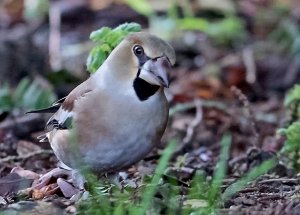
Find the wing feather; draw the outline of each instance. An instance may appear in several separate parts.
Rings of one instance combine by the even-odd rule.
[[[90,92],[92,91],[91,86],[92,85],[87,82],[91,79],[88,79],[88,80],[84,82],[78,86],[66,97],[58,101],[57,104],[60,104],[60,106],[56,113],[49,119],[46,125],[47,127],[52,126],[53,128],[60,129],[68,129],[72,127],[72,121],[74,113],[73,114],[73,109],[76,101],[81,98],[85,96]]]
[[[58,100],[51,106],[47,108],[35,110],[28,111],[27,113],[54,113],[52,117],[47,121],[46,127],[50,130],[55,128],[56,129],[69,129],[72,127],[73,111],[74,106],[77,100],[83,97],[87,94],[92,91],[92,84],[91,79],[89,79],[84,82],[71,91],[71,93],[67,96]],[[45,141],[45,138],[41,138],[41,140]]]

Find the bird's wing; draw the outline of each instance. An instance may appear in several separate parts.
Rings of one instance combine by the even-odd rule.
[[[60,129],[67,129],[71,128],[72,124],[73,110],[76,101],[84,97],[90,92],[92,91],[92,88],[90,83],[89,82],[88,83],[89,79],[78,86],[66,97],[62,99],[55,103],[52,107],[56,107],[57,106],[59,107],[57,111],[54,114],[48,121],[46,125],[47,127],[52,126],[53,128]]]
[[[74,89],[73,89],[69,95],[57,101],[51,106],[47,108],[29,111],[26,113],[54,113],[54,114],[48,121],[46,125],[46,127],[50,127],[58,129],[67,129],[71,128],[72,123],[73,111],[74,105],[77,100],[85,96],[93,89],[91,79],[86,80],[86,81],[79,85]],[[45,135],[42,135],[39,139],[44,140]]]

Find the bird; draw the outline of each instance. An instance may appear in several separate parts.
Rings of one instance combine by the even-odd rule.
[[[169,74],[176,61],[175,52],[171,45],[162,39],[146,32],[139,32],[129,34],[116,46],[104,62],[95,73],[91,74],[89,78],[72,90],[69,95],[55,102],[51,107],[27,112],[31,113],[48,112],[54,113],[47,122],[48,131],[40,140],[49,142],[54,153],[64,169],[77,170],[85,166],[98,175],[120,171],[136,163],[142,159],[155,147],[159,144],[168,122],[169,105],[165,95],[164,88],[170,87]]]

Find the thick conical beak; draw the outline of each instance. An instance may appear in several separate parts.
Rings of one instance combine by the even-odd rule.
[[[164,56],[153,59],[149,59],[142,67],[140,72],[139,77],[151,84],[165,87],[169,88],[169,83],[168,72],[169,74],[171,68],[171,64],[167,57]]]
[[[159,83],[163,86],[168,88],[169,86],[169,79],[168,75],[170,71],[171,67],[171,64],[167,57],[163,56],[164,57],[160,57],[154,60],[153,65],[154,66],[153,70],[151,70],[157,79]]]

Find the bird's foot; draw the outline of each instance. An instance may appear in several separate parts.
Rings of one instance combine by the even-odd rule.
[[[78,171],[74,170],[69,170],[58,167],[54,169],[40,177],[36,183],[34,183],[32,187],[35,192],[39,194],[44,197],[48,195],[51,195],[55,193],[59,190],[61,191],[66,198],[72,198],[77,199],[82,195],[85,191],[84,184],[85,186],[86,181],[84,177]],[[54,192],[49,192],[49,188],[50,189]],[[73,197],[76,196],[78,197]]]
[[[116,186],[121,190],[123,190],[127,187],[136,188],[138,187],[137,183],[134,183],[134,181],[129,179],[128,174],[125,172],[118,172],[116,173],[112,173],[106,174],[106,176],[110,182]]]
[[[51,182],[51,180],[61,178],[70,178],[71,174],[71,171],[69,170],[63,169],[59,167],[58,167],[54,169],[53,169],[47,173],[43,175],[39,178],[37,182],[34,183],[32,187],[36,189],[40,189],[45,186],[50,184]]]

